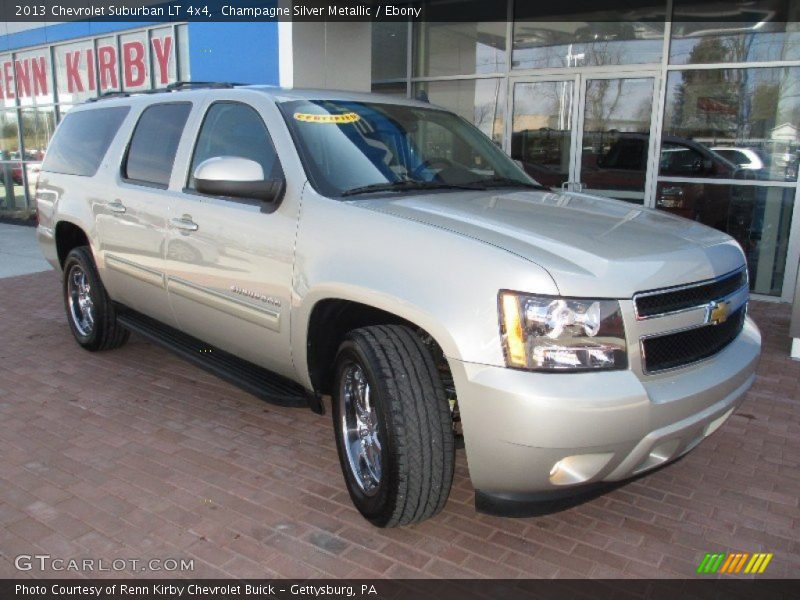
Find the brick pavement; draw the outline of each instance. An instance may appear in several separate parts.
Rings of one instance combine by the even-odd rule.
[[[61,308],[58,279],[52,272],[0,280],[0,577],[42,576],[38,571],[18,572],[13,565],[15,555],[45,553],[66,558],[194,558],[195,570],[181,575],[201,577],[691,577],[706,551],[775,552],[766,575],[776,577],[797,576],[800,559],[800,363],[788,360],[788,306],[755,302],[751,310],[765,335],[765,351],[757,382],[740,409],[719,431],[683,460],[579,506],[538,518],[506,519],[476,514],[463,451],[459,451],[454,487],[444,513],[416,527],[383,531],[369,526],[352,506],[341,479],[329,416],[319,417],[306,410],[275,408],[189,365],[136,336],[122,350],[94,355],[79,349],[70,336]]]

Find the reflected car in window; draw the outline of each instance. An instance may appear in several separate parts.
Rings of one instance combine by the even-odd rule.
[[[711,150],[732,162],[742,169],[748,170],[759,171],[766,167],[766,162],[755,149],[750,148],[728,147],[712,147]]]

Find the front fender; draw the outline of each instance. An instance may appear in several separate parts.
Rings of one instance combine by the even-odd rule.
[[[321,197],[307,186],[302,205],[296,250],[291,318],[293,361],[300,380],[308,386],[307,342],[309,322],[314,306],[322,300],[337,299],[353,301],[386,311],[413,323],[428,332],[439,344],[448,359],[501,366],[505,364],[498,323],[497,298],[500,289],[515,289],[546,294],[558,294],[555,283],[544,269],[504,250],[475,239],[424,224],[363,208],[356,202],[345,202]]]

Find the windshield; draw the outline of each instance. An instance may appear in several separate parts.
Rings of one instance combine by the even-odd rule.
[[[350,196],[365,193],[442,189],[487,189],[493,187],[539,187],[506,155],[476,128],[454,114],[441,110],[408,106],[347,101],[310,101],[302,100],[279,104],[297,145],[311,183],[322,194],[332,197]]]

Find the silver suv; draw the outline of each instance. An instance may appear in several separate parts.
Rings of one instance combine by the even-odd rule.
[[[634,476],[681,457],[728,419],[753,381],[760,350],[760,333],[747,316],[748,278],[742,250],[729,236],[698,223],[619,201],[541,188],[476,128],[449,112],[424,103],[374,95],[219,85],[178,85],[159,93],[109,97],[73,108],[61,122],[47,153],[38,183],[39,239],[46,258],[63,273],[63,292],[69,326],[79,344],[92,352],[119,347],[136,331],[265,399],[286,406],[308,406],[321,413],[329,395],[340,462],[353,504],[376,526],[408,525],[431,517],[443,509],[453,479],[455,448],[464,443],[478,510],[520,514],[549,500]]]

